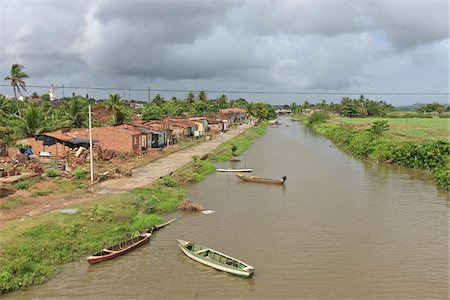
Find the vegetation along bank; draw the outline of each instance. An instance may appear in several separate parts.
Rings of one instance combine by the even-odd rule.
[[[207,159],[193,158],[193,162],[176,172],[171,176],[163,177],[151,186],[144,188],[137,188],[126,194],[104,196],[94,203],[75,207],[77,213],[66,213],[54,212],[28,219],[8,222],[1,225],[0,246],[0,294],[41,283],[51,277],[57,270],[58,265],[68,262],[78,260],[105,247],[126,239],[132,234],[136,234],[154,225],[162,222],[161,214],[174,211],[178,205],[182,202],[186,192],[184,188],[186,183],[202,181],[208,174],[214,173],[215,167],[213,162],[227,160],[246,151],[253,141],[265,133],[265,126],[258,126],[249,129],[233,139],[220,145]]]
[[[437,186],[450,191],[450,141],[448,136],[449,118],[401,118],[397,116],[393,118],[352,118],[332,117],[328,114],[321,112],[315,112],[308,116],[298,115],[296,117],[314,130],[330,139],[338,146],[357,157],[368,158],[383,162],[394,163],[408,167],[429,170],[434,178]]]

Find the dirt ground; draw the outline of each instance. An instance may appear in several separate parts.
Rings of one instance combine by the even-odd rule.
[[[46,196],[34,197],[27,197],[23,204],[15,208],[0,211],[0,223],[15,219],[22,219],[41,214],[58,209],[70,207],[79,204],[95,201],[99,196],[107,194],[117,194],[124,193],[134,188],[146,186],[152,183],[159,178],[175,171],[192,161],[193,156],[201,157],[211,152],[215,149],[222,143],[236,136],[251,125],[244,124],[236,128],[232,128],[222,136],[218,135],[212,137],[212,139],[190,147],[185,148],[175,145],[164,148],[161,153],[151,153],[145,156],[140,156],[131,157],[118,164],[114,163],[114,167],[131,168],[133,174],[129,177],[124,177],[103,181],[86,188],[63,194],[50,194]],[[31,192],[18,191],[12,196],[16,197],[29,195]],[[43,188],[52,189],[51,183],[44,182],[40,184],[39,188]]]

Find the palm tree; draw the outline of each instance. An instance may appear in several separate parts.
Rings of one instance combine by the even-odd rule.
[[[45,131],[46,125],[44,118],[44,114],[42,110],[38,106],[36,103],[31,103],[24,111],[23,117],[18,117],[18,133],[23,136],[33,136]]]
[[[226,108],[228,105],[227,100],[228,100],[226,96],[227,95],[222,94],[216,101],[218,108],[221,109]]]
[[[198,97],[199,102],[203,102],[203,103],[207,102],[208,98],[207,99],[207,95],[205,91],[200,91],[198,94],[197,99]]]
[[[158,93],[152,101],[152,103],[160,107],[165,103],[165,101],[163,97]]]
[[[124,111],[126,104],[120,96],[120,95],[116,93],[114,94],[110,94],[108,99],[104,104],[106,111],[111,112],[112,116],[110,122],[112,125],[116,125],[121,123],[124,121],[125,117]]]
[[[193,92],[192,91],[188,93],[186,98],[186,102],[189,109],[191,109],[195,101],[195,96]]]
[[[76,96],[65,100],[62,103],[62,108],[64,112],[64,116],[71,126],[77,127],[81,127],[88,114],[87,109],[88,107],[87,102],[82,96]]]
[[[8,74],[5,78],[5,80],[7,80],[11,81],[11,86],[13,86],[15,100],[17,101],[17,96],[16,89],[21,95],[21,90],[22,90],[26,91],[24,78],[29,78],[29,77],[24,71],[23,73],[24,66],[19,64],[13,64],[11,68],[10,74]],[[21,118],[21,112],[18,103],[16,102],[18,113]]]

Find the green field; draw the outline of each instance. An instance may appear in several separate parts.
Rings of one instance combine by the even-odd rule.
[[[348,124],[353,127],[362,129],[371,127],[374,121],[387,120],[390,127],[387,135],[407,141],[428,141],[445,140],[450,141],[450,118],[333,118],[332,121],[342,124]]]

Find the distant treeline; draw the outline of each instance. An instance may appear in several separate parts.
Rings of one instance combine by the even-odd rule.
[[[280,108],[291,109],[293,114],[304,114],[311,110],[339,114],[340,116],[352,118],[377,117],[396,117],[399,115],[389,114],[395,110],[394,106],[384,101],[380,101],[368,99],[361,95],[361,97],[354,99],[345,96],[338,104],[333,102],[327,103],[325,99],[315,105],[306,101],[300,105],[294,102],[290,105],[281,106]],[[445,105],[434,102],[430,104],[425,104],[416,109],[414,113],[405,114],[405,117],[433,117],[429,114],[436,114],[441,115],[446,112],[450,112],[450,105]]]

